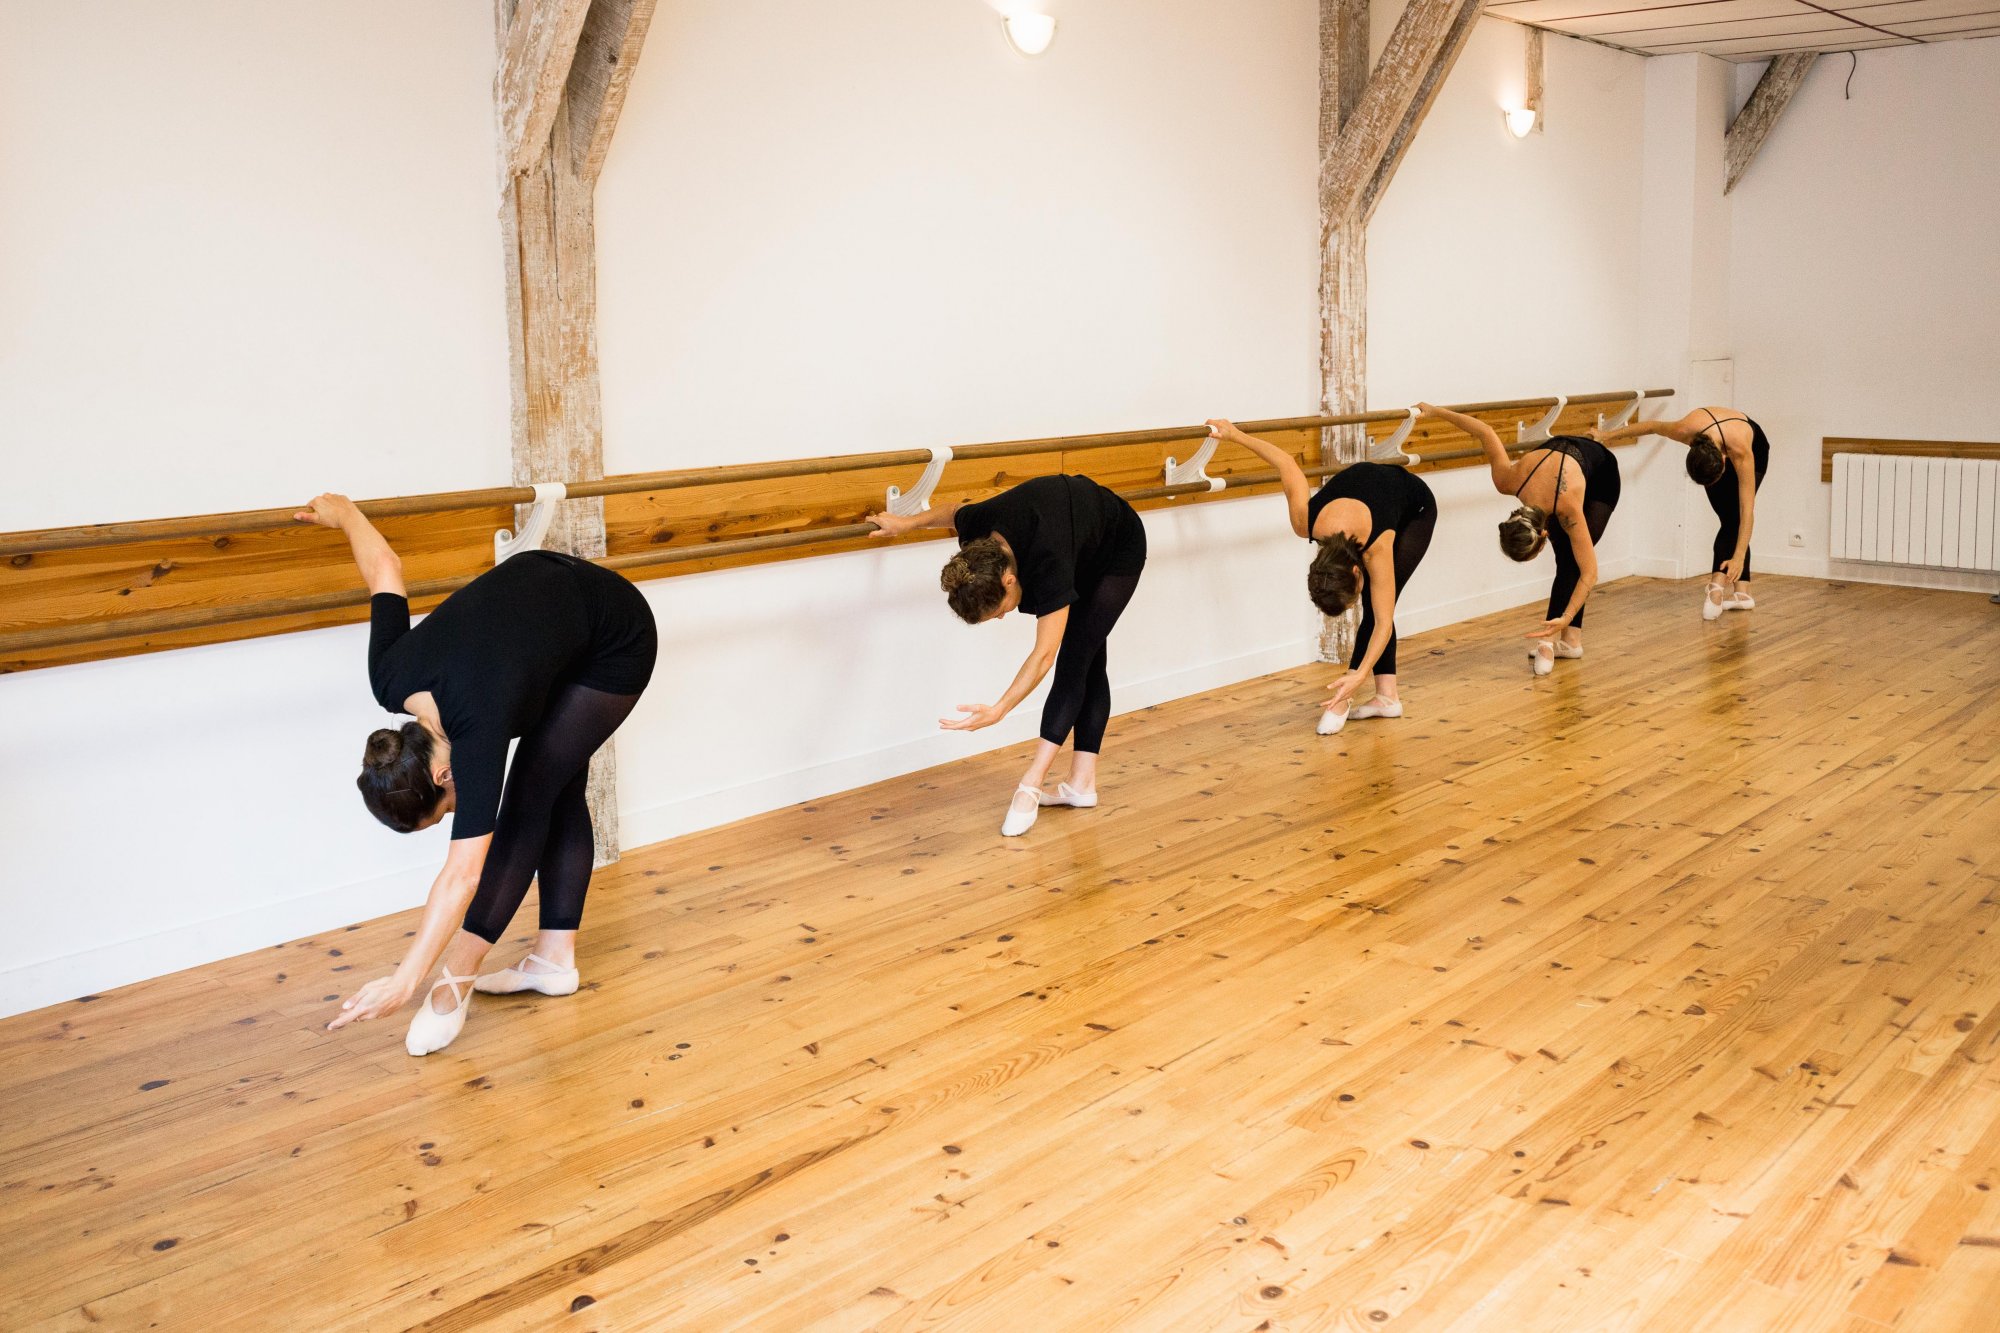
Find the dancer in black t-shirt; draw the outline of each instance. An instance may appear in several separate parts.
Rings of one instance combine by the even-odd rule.
[[[644,597],[624,577],[573,556],[537,551],[519,553],[470,582],[413,627],[399,560],[384,538],[344,495],[320,495],[297,519],[343,531],[372,595],[369,683],[380,704],[415,720],[371,734],[357,785],[370,812],[401,833],[427,828],[452,814],[452,844],[410,948],[394,975],[370,982],[345,1001],[329,1028],[393,1013],[414,997],[424,995],[405,1042],[419,1056],[450,1044],[464,1024],[471,992],[571,994],[578,986],[573,947],[593,864],[593,837],[586,797],[588,760],[629,714],[650,679],[657,648],[653,618]],[[539,876],[540,933],[528,956],[508,969],[478,977],[477,967]],[[509,770],[507,746],[521,738]],[[441,959],[441,977],[424,984]]]
[[[997,704],[958,706],[962,717],[940,722],[948,730],[977,730],[999,721],[1032,692],[1053,666],[1055,677],[1045,704],[1037,752],[1011,800],[1001,833],[1013,837],[1028,831],[1042,805],[1096,806],[1096,765],[1112,706],[1106,654],[1109,633],[1135,592],[1147,555],[1144,525],[1132,507],[1114,493],[1083,476],[1057,475],[1035,478],[979,503],[941,505],[914,516],[870,515],[881,536],[930,527],[951,527],[962,547],[945,566],[940,581],[954,612],[971,625],[994,620],[1015,609],[1038,618],[1035,646]],[[1074,735],[1070,775],[1052,795],[1041,789],[1057,752]]]

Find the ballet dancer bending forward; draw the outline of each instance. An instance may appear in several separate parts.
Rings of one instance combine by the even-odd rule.
[[[1599,578],[1595,543],[1602,538],[1622,492],[1617,458],[1596,439],[1560,435],[1512,459],[1495,431],[1477,418],[1426,403],[1418,404],[1424,419],[1441,421],[1475,438],[1486,453],[1495,489],[1521,503],[1498,527],[1502,552],[1515,561],[1532,560],[1547,544],[1557,563],[1544,623],[1525,636],[1534,641],[1529,653],[1535,675],[1548,675],[1556,657],[1583,657],[1582,628],[1586,603]]]
[[[343,531],[372,595],[369,680],[379,703],[414,720],[371,733],[357,784],[369,812],[389,828],[408,833],[453,815],[451,845],[408,951],[393,975],[369,982],[344,1002],[329,1029],[393,1014],[414,997],[424,996],[405,1038],[410,1055],[424,1055],[449,1045],[465,1024],[472,992],[569,995],[578,988],[574,943],[593,866],[592,828],[586,797],[588,760],[628,716],[652,675],[658,642],[645,597],[623,577],[576,557],[540,550],[516,554],[454,593],[413,629],[399,561],[387,542],[346,497],[327,493],[296,518]],[[480,976],[478,968],[539,876],[540,932],[529,954],[510,968]],[[510,770],[507,764],[509,740],[521,738]],[[439,978],[425,985],[441,958]]]
[[[1043,709],[1039,745],[1013,796],[1001,830],[1006,837],[1026,833],[1044,805],[1097,806],[1096,768],[1111,710],[1106,647],[1112,629],[1136,590],[1147,555],[1146,531],[1138,514],[1119,496],[1084,476],[1057,475],[1034,478],[980,503],[939,505],[914,516],[869,515],[881,536],[934,527],[953,529],[962,548],[945,564],[940,581],[952,610],[969,625],[992,621],[1015,609],[1037,617],[1035,645],[1000,699],[991,705],[959,705],[960,718],[940,720],[945,729],[972,731],[996,724],[1036,688],[1053,667],[1055,676]],[[1069,774],[1053,794],[1042,790],[1054,758],[1071,735],[1075,739]]]
[[[1319,545],[1307,577],[1308,596],[1325,615],[1341,616],[1360,596],[1363,607],[1347,673],[1333,684],[1316,731],[1323,735],[1337,734],[1350,719],[1402,717],[1404,709],[1398,690],[1394,617],[1397,598],[1424,556],[1433,535],[1438,510],[1429,486],[1401,465],[1360,461],[1340,469],[1313,494],[1300,466],[1288,453],[1267,441],[1247,435],[1226,419],[1211,419],[1208,427],[1221,439],[1247,448],[1279,470],[1293,531]],[[1352,697],[1372,670],[1376,692],[1371,700],[1356,707]]]
[[[1706,589],[1702,615],[1711,622],[1727,611],[1752,609],[1750,546],[1756,494],[1768,468],[1769,443],[1762,427],[1746,416],[1722,407],[1699,407],[1677,421],[1636,421],[1620,428],[1590,432],[1604,445],[1653,433],[1689,446],[1685,467],[1689,478],[1702,487],[1719,524],[1713,547],[1713,575]]]

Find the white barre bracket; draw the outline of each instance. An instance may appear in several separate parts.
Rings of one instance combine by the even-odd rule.
[[[1597,419],[1598,427],[1602,430],[1616,430],[1628,425],[1636,416],[1638,410],[1646,395],[1644,390],[1634,390],[1632,399],[1619,410],[1616,415],[1608,418],[1600,412]]]
[[[931,457],[915,486],[907,493],[893,484],[887,488],[887,513],[898,516],[914,516],[922,513],[929,507],[931,497],[945,466],[952,458],[952,449],[944,446],[932,446],[929,451]]]
[[[1422,460],[1402,449],[1420,415],[1420,409],[1412,407],[1407,409],[1406,418],[1392,433],[1379,442],[1370,445],[1367,461],[1378,462],[1389,462],[1413,466]]]
[[[1195,484],[1206,484],[1212,493],[1226,488],[1226,479],[1209,476],[1205,470],[1221,441],[1218,436],[1211,434],[1202,443],[1191,457],[1184,462],[1179,462],[1172,455],[1165,458],[1164,471],[1165,485],[1172,486]]]
[[[541,549],[555,515],[557,504],[566,499],[566,484],[556,483],[533,483],[535,498],[517,531],[497,530],[494,538],[495,560],[496,565],[516,553]]]
[[[1551,438],[1551,431],[1567,404],[1566,396],[1558,395],[1542,418],[1530,426],[1517,423],[1517,444],[1524,445],[1537,443]]]

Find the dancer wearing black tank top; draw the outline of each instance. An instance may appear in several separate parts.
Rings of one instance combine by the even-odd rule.
[[[1751,593],[1751,539],[1756,494],[1768,468],[1769,443],[1761,426],[1743,414],[1724,407],[1698,407],[1677,421],[1637,421],[1618,429],[1592,432],[1592,436],[1605,444],[1653,433],[1689,446],[1686,467],[1690,479],[1702,486],[1719,523],[1713,549],[1713,576],[1705,591],[1703,618],[1712,621],[1727,611],[1748,610],[1756,606]]]
[[[1320,735],[1337,734],[1350,719],[1401,717],[1404,711],[1398,690],[1394,614],[1398,596],[1424,556],[1434,532],[1438,509],[1428,485],[1401,465],[1365,462],[1345,466],[1313,493],[1302,469],[1289,453],[1267,441],[1248,435],[1225,419],[1212,419],[1207,423],[1214,436],[1249,449],[1278,470],[1294,532],[1319,545],[1307,582],[1309,596],[1324,615],[1341,616],[1359,599],[1362,610],[1347,673],[1332,685],[1317,728]],[[1357,706],[1352,701],[1362,679],[1374,673],[1375,697]]]
[[[393,1014],[412,998],[424,996],[405,1041],[409,1053],[420,1056],[448,1045],[463,1027],[473,992],[571,994],[579,986],[573,951],[593,863],[593,836],[586,796],[588,761],[630,712],[650,679],[657,649],[653,617],[642,594],[621,576],[572,556],[540,551],[520,552],[468,583],[413,628],[399,560],[384,538],[346,497],[328,493],[295,517],[344,532],[372,596],[368,676],[378,703],[416,720],[371,734],[358,785],[369,810],[390,828],[409,833],[453,816],[451,849],[429,895],[419,927],[395,975],[367,983],[343,1004],[328,1028]],[[538,878],[540,932],[530,954],[512,967],[481,976],[476,970]],[[424,984],[441,961],[441,979]],[[508,767],[509,743],[521,740]]]
[[[1096,807],[1096,768],[1112,705],[1106,653],[1110,633],[1135,591],[1148,554],[1144,524],[1127,501],[1085,476],[1059,475],[1034,478],[979,503],[939,505],[911,517],[878,512],[868,517],[882,537],[934,526],[953,530],[962,549],[948,561],[939,580],[954,612],[971,625],[996,620],[1014,609],[1037,617],[1035,645],[997,704],[959,706],[960,718],[940,721],[947,730],[974,730],[995,724],[1023,700],[1053,667],[1054,677],[1044,708],[1038,748],[1011,801],[1000,832],[1009,837],[1027,832],[1044,806]],[[1050,767],[1066,740],[1074,739],[1070,773],[1053,794],[1042,790]]]
[[[1475,416],[1419,403],[1424,419],[1444,422],[1478,441],[1485,453],[1496,490],[1519,499],[1521,504],[1498,526],[1501,550],[1516,562],[1532,559],[1546,543],[1555,556],[1556,570],[1544,621],[1524,636],[1534,641],[1529,654],[1535,675],[1548,675],[1556,658],[1582,658],[1584,607],[1598,580],[1597,542],[1602,538],[1622,492],[1617,460],[1607,447],[1593,439],[1558,435],[1514,459],[1493,429]]]

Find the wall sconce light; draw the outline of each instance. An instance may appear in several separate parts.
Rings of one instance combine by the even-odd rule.
[[[1524,57],[1524,95],[1520,107],[1502,107],[1507,126],[1515,138],[1524,139],[1538,128],[1544,95],[1544,33],[1540,28],[1526,27],[1525,32]]]
[[[1039,12],[1022,8],[1004,13],[1002,17],[1003,28],[1011,45],[1024,56],[1036,56],[1044,52],[1052,42],[1056,26],[1055,18]]]

